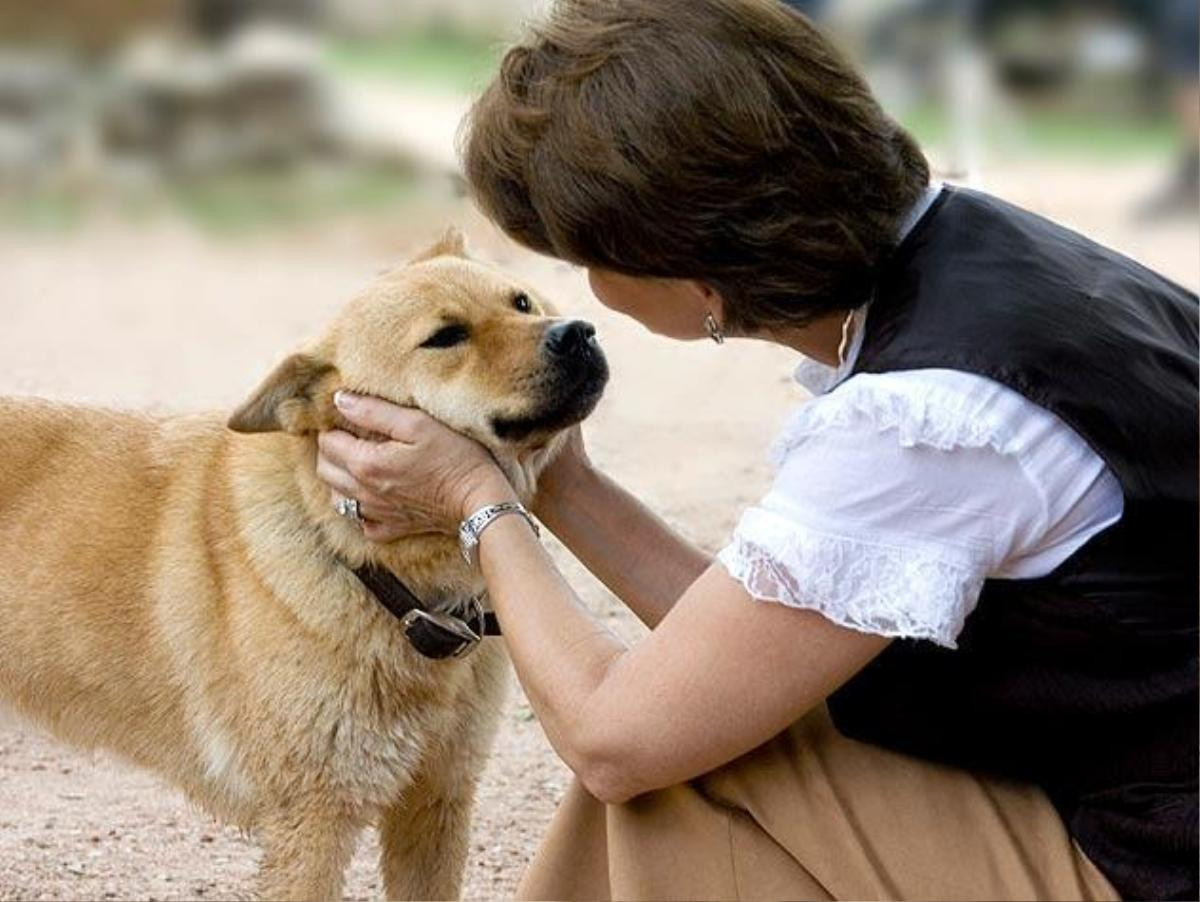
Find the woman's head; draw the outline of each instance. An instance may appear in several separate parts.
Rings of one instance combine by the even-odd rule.
[[[860,76],[808,21],[774,0],[558,0],[547,20],[505,55],[499,74],[477,103],[468,121],[464,152],[467,175],[480,206],[513,238],[538,251],[599,270],[628,276],[692,280],[721,296],[725,328],[750,335],[796,325],[867,301],[875,265],[889,249],[900,221],[928,183],[929,169],[915,142],[883,113]]]

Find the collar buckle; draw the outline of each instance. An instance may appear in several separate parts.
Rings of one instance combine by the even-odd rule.
[[[434,659],[464,656],[478,645],[482,637],[480,633],[459,616],[414,607],[401,618],[401,625],[410,644],[423,656]],[[482,622],[482,612],[477,600],[471,599],[469,614],[477,625]]]
[[[438,659],[463,656],[468,653],[487,635],[500,635],[500,628],[494,614],[484,611],[483,595],[470,597],[448,612],[431,610],[396,576],[384,568],[370,564],[365,564],[352,571],[366,590],[382,607],[399,620],[405,637],[417,652],[427,658]]]

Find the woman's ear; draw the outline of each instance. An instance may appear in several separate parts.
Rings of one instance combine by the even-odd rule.
[[[707,302],[719,305],[723,305],[723,299],[718,290],[708,283],[703,281],[695,280],[690,280],[694,283],[695,289]]]
[[[696,300],[697,305],[702,314],[711,313],[717,323],[723,325],[725,321],[724,300],[719,291],[706,282],[692,279],[681,280],[685,288]]]
[[[232,414],[226,425],[238,433],[260,433],[282,431],[297,435],[330,427],[336,417],[331,398],[338,381],[337,370],[333,365],[311,354],[297,352],[278,365],[247,401]]]

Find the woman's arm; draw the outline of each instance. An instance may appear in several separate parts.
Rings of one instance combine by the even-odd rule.
[[[617,802],[700,775],[763,743],[807,712],[887,646],[889,640],[837,626],[815,613],[755,600],[718,565],[711,565],[675,604],[656,606],[669,611],[647,637],[631,650],[592,617],[560,575],[522,518],[510,516],[496,520],[482,533],[480,559],[491,602],[501,622],[516,672],[553,746],[594,795],[607,802]],[[337,490],[363,500],[366,515],[400,509],[421,511],[409,525],[448,530],[463,516],[486,505],[515,499],[515,493],[484,450],[417,411],[367,405],[381,417],[363,416],[358,401],[344,413],[367,428],[396,439],[385,443],[364,442],[342,432],[322,436],[321,474]],[[388,535],[380,526],[368,524],[367,537]]]
[[[591,465],[583,449],[581,438],[577,430],[570,445],[542,476],[533,510],[539,518],[607,587],[649,627],[654,628],[680,596],[711,563],[711,558],[687,541],[615,481]]]
[[[523,520],[507,516],[483,532],[479,559],[520,681],[554,748],[595,797],[612,803],[692,778],[734,759],[776,735],[815,706],[887,646],[889,639],[841,628],[815,613],[755,600],[717,564],[711,565],[675,604],[648,637],[630,649],[594,620],[573,594]],[[493,503],[511,497],[511,490],[495,482],[473,493],[471,504]]]

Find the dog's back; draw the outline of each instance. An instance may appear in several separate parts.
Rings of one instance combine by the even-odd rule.
[[[0,583],[0,688],[16,709],[77,744],[108,747],[141,764],[162,769],[162,750],[147,737],[146,721],[156,722],[166,736],[182,727],[177,694],[162,678],[173,669],[151,608],[151,567],[173,468],[184,464],[165,458],[161,422],[141,415],[35,401],[0,399],[0,538],[5,578]],[[220,425],[214,421],[209,440],[216,442]]]

